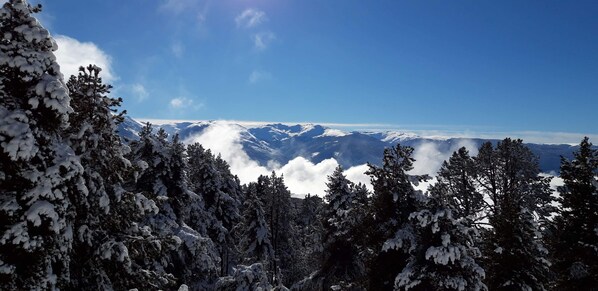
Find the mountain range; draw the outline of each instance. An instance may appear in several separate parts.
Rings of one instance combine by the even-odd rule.
[[[354,131],[348,132],[337,129],[315,124],[297,124],[293,125],[278,123],[267,124],[261,123],[225,122],[226,126],[233,129],[234,134],[238,134],[236,140],[249,157],[263,166],[273,163],[283,165],[297,157],[302,157],[316,164],[324,160],[332,158],[345,168],[369,163],[380,165],[384,148],[395,146],[398,142],[402,145],[414,147],[416,154],[419,149],[424,147],[434,149],[433,155],[442,155],[447,157],[455,150],[464,145],[476,149],[483,143],[487,141],[495,143],[500,140],[473,138],[433,138],[419,136],[415,134],[396,131]],[[561,156],[570,159],[577,146],[565,144],[541,144],[527,143],[528,148],[539,158],[539,164],[542,171],[548,173],[558,173],[559,169]],[[171,136],[177,132],[183,141],[190,141],[194,136],[198,136],[218,125],[222,125],[223,121],[161,121],[151,120],[155,129],[162,128]],[[144,121],[126,117],[124,122],[119,127],[119,134],[127,140],[134,140],[139,138],[138,133],[143,126]]]

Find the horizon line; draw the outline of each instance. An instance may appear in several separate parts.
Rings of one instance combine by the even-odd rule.
[[[520,138],[527,143],[578,145],[582,138],[586,136],[593,140],[598,140],[598,133],[592,133],[567,132],[559,131],[519,130],[512,131],[500,130],[493,131],[479,130],[482,126],[470,126],[430,125],[402,125],[383,123],[345,123],[323,122],[292,122],[270,121],[254,121],[227,119],[198,120],[190,119],[170,119],[148,118],[138,118],[130,117],[134,120],[141,123],[150,122],[151,124],[160,125],[189,122],[191,123],[208,122],[219,122],[237,124],[248,128],[273,124],[294,125],[319,125],[330,128],[337,129],[353,129],[346,132],[397,132],[409,134],[414,134],[422,138],[439,139],[461,138],[474,139],[489,139],[500,140],[507,137],[514,138]],[[425,126],[430,129],[421,129]],[[416,129],[412,127],[420,127],[420,129]]]

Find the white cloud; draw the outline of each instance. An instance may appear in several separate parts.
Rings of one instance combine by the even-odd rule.
[[[254,48],[260,51],[267,49],[271,42],[276,39],[276,37],[274,33],[267,31],[265,32],[261,32],[253,35]]]
[[[112,68],[112,58],[95,44],[91,42],[82,42],[70,37],[62,35],[58,35],[54,37],[58,45],[58,50],[54,52],[63,74],[66,81],[72,75],[78,75],[78,70],[80,66],[86,66],[90,64],[94,64],[102,69],[100,75],[103,79],[105,83],[110,83],[116,80],[117,78]]]
[[[338,165],[337,161],[333,159],[328,159],[316,164],[313,163],[302,157],[298,157],[290,161],[285,165],[281,166],[274,163],[269,163],[268,166],[263,166],[249,157],[245,152],[241,143],[241,134],[245,128],[238,125],[223,121],[214,123],[200,134],[189,138],[184,141],[187,144],[198,142],[216,154],[221,154],[223,159],[229,163],[232,173],[238,176],[242,183],[255,182],[260,175],[269,175],[273,170],[279,175],[283,175],[287,186],[292,193],[298,197],[302,197],[307,193],[323,196],[326,188],[327,177],[331,174]],[[359,177],[360,181],[366,181],[359,174],[365,165],[357,167],[353,167],[347,171],[351,178]]]
[[[326,188],[327,177],[334,172],[335,168],[338,166],[338,162],[334,159],[326,159],[317,164],[315,164],[302,157],[297,157],[286,164],[279,169],[275,169],[277,173],[284,175],[285,183],[292,192],[293,193],[302,197],[306,194],[318,195],[322,197]]]
[[[235,20],[237,27],[241,27],[250,28],[254,27],[266,21],[267,19],[265,12],[256,9],[250,8],[243,11],[242,13],[235,17]]]
[[[245,126],[255,126],[261,124],[260,122],[247,122],[243,125],[239,125],[237,121],[219,121],[214,123],[200,134],[189,138],[183,142],[187,143],[200,142],[203,146],[210,149],[215,153],[220,153],[223,159],[229,163],[232,172],[239,177],[242,183],[255,182],[260,175],[268,175],[274,170],[280,175],[284,175],[285,182],[291,192],[298,198],[308,193],[316,195],[325,195],[327,177],[332,174],[338,163],[335,159],[328,159],[316,164],[302,157],[298,157],[290,161],[286,165],[281,165],[271,162],[264,166],[253,160],[246,154],[241,143],[241,133],[245,130]],[[415,160],[414,169],[409,174],[427,174],[434,177],[444,161],[448,159],[455,151],[464,146],[469,150],[471,156],[476,156],[478,150],[474,142],[470,140],[463,140],[447,149],[441,149],[433,142],[425,143],[416,147],[413,156]],[[372,190],[369,176],[364,173],[370,168],[364,164],[346,169],[344,173],[350,181],[365,184],[368,189]],[[416,188],[423,191],[427,190],[428,186],[434,183],[435,178],[427,182],[419,184]],[[189,101],[185,98],[176,98],[171,101],[177,106],[181,107]],[[143,120],[158,124],[165,124],[175,122],[171,120]],[[554,189],[563,182],[558,179],[553,179],[550,186]]]
[[[419,175],[427,174],[434,177],[444,161],[448,159],[455,151],[462,147],[466,147],[469,151],[470,156],[477,155],[477,148],[476,144],[469,140],[461,140],[460,142],[452,145],[451,148],[445,151],[441,151],[435,143],[429,142],[418,145],[414,150],[413,157],[415,161],[413,165],[414,169],[409,173]]]
[[[181,108],[185,108],[189,107],[193,105],[193,100],[183,97],[178,97],[170,100],[169,104],[171,108],[177,109]]]
[[[249,83],[254,84],[260,81],[267,80],[271,79],[271,75],[269,72],[258,70],[253,70],[248,79]]]
[[[243,183],[247,183],[252,181],[256,181],[260,175],[268,175],[271,171],[265,167],[261,166],[255,161],[251,160],[248,155],[244,151],[240,141],[241,127],[225,122],[216,122],[200,134],[189,138],[184,141],[187,144],[197,142],[201,143],[204,147],[210,149],[212,152],[221,154],[223,159],[230,165],[232,173],[238,176]]]
[[[132,84],[130,89],[131,91],[139,102],[144,101],[148,96],[149,95],[146,89],[143,85],[139,83],[134,83],[136,84]]]
[[[344,171],[344,175],[346,175],[347,179],[355,183],[361,183],[365,185],[371,192],[373,189],[371,184],[371,180],[370,176],[365,174],[366,171],[369,170],[369,166],[367,164],[363,164],[363,165],[354,166]]]

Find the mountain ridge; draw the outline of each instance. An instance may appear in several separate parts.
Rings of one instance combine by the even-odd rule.
[[[162,121],[152,125],[155,129],[162,128],[171,136],[177,132],[183,141],[202,134],[208,129],[215,125],[235,126],[234,130],[240,135],[238,140],[246,154],[261,165],[265,166],[273,162],[282,165],[297,157],[302,157],[316,164],[327,159],[334,158],[339,164],[345,168],[369,163],[379,165],[381,161],[384,148],[394,146],[398,143],[413,147],[416,151],[423,146],[432,146],[437,152],[445,154],[456,150],[460,145],[467,144],[469,148],[477,148],[486,141],[497,143],[499,139],[469,138],[433,138],[419,136],[413,133],[389,130],[385,131],[345,131],[312,123],[300,124],[276,123],[247,123],[231,121]],[[554,144],[526,143],[532,152],[538,156],[541,170],[548,173],[558,173],[560,164],[561,156],[570,159],[577,146],[566,144]],[[139,139],[137,134],[141,129],[145,120],[126,117],[124,122],[119,126],[119,134],[127,140]]]

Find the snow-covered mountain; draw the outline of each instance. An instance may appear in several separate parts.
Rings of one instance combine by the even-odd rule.
[[[346,168],[367,163],[380,164],[383,150],[398,143],[414,147],[416,151],[423,147],[433,147],[437,153],[449,153],[466,144],[471,148],[477,148],[488,139],[452,138],[434,138],[422,137],[415,134],[395,131],[376,132],[366,131],[362,132],[358,131],[347,132],[314,124],[301,124],[291,125],[278,123],[270,124],[244,123],[227,123],[227,127],[233,127],[235,133],[239,135],[238,140],[246,154],[253,160],[264,166],[272,162],[282,165],[297,157],[302,157],[316,164],[324,160],[333,158],[341,165]],[[571,158],[572,154],[576,147],[571,145],[535,144],[527,143],[528,147],[539,157],[541,170],[545,172],[559,172],[560,156]],[[222,121],[157,121],[153,120],[154,128],[162,127],[169,135],[178,133],[183,141],[202,134],[217,124],[222,125]],[[138,139],[138,134],[143,125],[141,120],[137,120],[127,117],[124,123],[120,126],[119,132],[125,139]],[[495,142],[498,140],[489,140]]]

